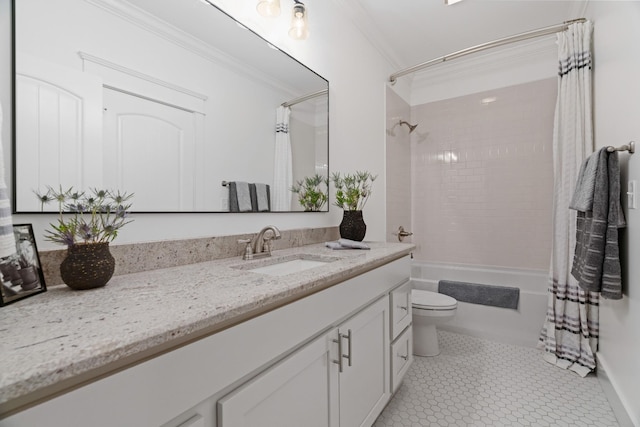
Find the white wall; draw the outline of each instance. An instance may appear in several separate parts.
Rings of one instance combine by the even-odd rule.
[[[609,145],[619,146],[631,140],[640,141],[640,51],[637,44],[640,39],[640,2],[591,1],[587,10],[587,17],[594,21],[594,82],[595,138],[596,148]],[[600,336],[598,358],[612,384],[635,425],[640,427],[640,363],[638,363],[640,351],[640,266],[638,262],[640,255],[640,209],[628,210],[626,204],[626,197],[622,197],[628,227],[621,237],[624,296],[620,301],[601,300],[600,319]],[[623,171],[621,185],[623,195],[627,190],[627,179],[640,180],[640,153],[631,154],[620,154],[620,160]]]
[[[385,236],[384,153],[385,81],[393,70],[382,57],[346,19],[338,1],[315,2],[309,7],[310,38],[302,43],[288,38],[289,3],[284,2],[281,18],[268,22],[256,14],[254,1],[219,0],[214,2],[245,24],[285,50],[330,81],[330,170],[348,172],[365,169],[380,176],[373,190],[373,194],[365,208],[364,215],[368,228],[366,240],[383,240]],[[134,222],[121,231],[116,243],[125,243],[255,232],[263,225],[272,224],[284,229],[332,226],[338,225],[342,215],[342,210],[332,207],[330,213],[230,214],[158,214],[134,215]],[[0,0],[0,100],[5,110],[2,136],[6,169],[11,172],[11,111],[10,0]],[[29,215],[15,215],[13,223],[33,223],[37,236],[39,249],[58,248],[40,238],[49,223],[55,220],[55,216]],[[12,184],[8,175],[8,186]]]

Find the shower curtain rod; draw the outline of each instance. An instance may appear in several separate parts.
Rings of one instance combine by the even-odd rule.
[[[324,89],[319,91],[311,93],[307,95],[302,96],[286,102],[282,103],[281,106],[286,107],[288,107],[313,98],[322,96],[327,94],[328,93],[328,89]]]
[[[389,81],[392,85],[395,84],[398,78],[403,76],[443,62],[449,61],[470,54],[512,43],[552,34],[566,30],[572,24],[586,22],[586,18],[580,18],[564,22],[564,23],[526,32],[485,43],[468,48],[424,62],[397,72],[389,76]]]

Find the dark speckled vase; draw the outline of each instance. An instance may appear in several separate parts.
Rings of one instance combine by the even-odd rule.
[[[115,265],[115,260],[109,250],[109,242],[99,243],[76,244],[68,247],[67,257],[63,261],[60,266],[61,277],[64,283],[71,288],[77,290],[83,290],[96,288],[104,286],[110,279],[114,273]]]
[[[364,239],[366,232],[366,225],[363,219],[362,211],[358,210],[355,211],[343,210],[343,219],[339,227],[340,234],[341,238],[357,241],[361,241]]]

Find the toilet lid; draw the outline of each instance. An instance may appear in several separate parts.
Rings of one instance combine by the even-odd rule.
[[[449,296],[439,293],[421,290],[414,290],[412,292],[412,304],[417,307],[422,308],[443,310],[456,308],[457,304],[457,300]]]

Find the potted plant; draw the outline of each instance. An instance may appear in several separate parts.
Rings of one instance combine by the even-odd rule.
[[[340,234],[342,238],[358,241],[362,241],[366,233],[366,225],[363,219],[362,210],[366,204],[372,192],[372,185],[377,177],[366,171],[358,171],[352,174],[346,174],[342,175],[338,172],[332,174],[331,180],[336,188],[336,200],[333,204],[343,209],[343,219],[340,225]]]
[[[68,249],[67,256],[60,266],[61,277],[65,284],[74,289],[89,289],[104,286],[112,276],[115,268],[115,261],[109,250],[109,243],[116,238],[120,229],[132,220],[128,220],[130,205],[129,201],[134,195],[115,191],[96,189],[78,192],[70,188],[66,190],[48,187],[46,193],[35,192],[42,205],[54,202],[58,204],[59,217],[56,224],[50,224],[52,229],[45,232],[45,240],[66,245]]]
[[[320,211],[328,200],[328,178],[317,174],[310,177],[305,177],[301,180],[297,181],[295,185],[292,186],[290,190],[297,195],[298,201],[305,211]]]
[[[38,273],[34,264],[32,260],[24,253],[20,253],[18,257],[18,263],[20,268],[18,272],[22,281],[21,286],[23,290],[29,290],[33,289],[39,285],[39,280]]]

